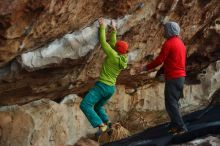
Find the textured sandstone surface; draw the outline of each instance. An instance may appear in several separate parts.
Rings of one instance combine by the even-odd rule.
[[[30,0],[0,0],[0,7],[0,130],[0,146],[7,146],[49,145],[57,146],[73,145],[81,137],[94,132],[89,124],[79,109],[80,96],[83,96],[88,89],[93,86],[99,75],[101,64],[105,56],[98,43],[98,29],[97,18],[103,16],[108,24],[112,17],[118,24],[118,38],[129,42],[129,68],[123,71],[118,79],[116,93],[107,105],[107,110],[113,121],[119,121],[132,132],[137,132],[147,127],[155,125],[168,120],[164,107],[164,100],[163,93],[164,83],[160,82],[154,78],[158,68],[150,73],[131,75],[130,71],[133,63],[147,61],[158,54],[164,41],[162,23],[170,20],[177,21],[181,27],[181,37],[187,47],[187,74],[186,85],[184,90],[185,98],[181,100],[181,109],[184,114],[203,107],[209,103],[214,92],[220,89],[220,5],[219,0],[119,0],[41,0],[36,1]]]
[[[128,41],[130,51],[129,55],[130,65],[134,62],[144,61],[150,54],[155,56],[159,53],[163,40],[163,31],[162,22],[170,20],[177,21],[180,25],[182,29],[181,36],[187,47],[188,54],[187,55],[188,61],[187,66],[189,82],[191,84],[200,83],[196,76],[211,63],[219,59],[219,4],[218,0],[206,1],[197,0],[193,1],[177,0],[168,0],[170,1],[158,0],[152,1],[146,0],[130,1],[132,0],[114,1],[99,1],[93,0],[89,1],[85,0],[81,1],[69,0],[62,1],[50,0],[46,1],[10,0],[4,0],[0,2],[0,13],[1,35],[0,58],[2,66],[0,69],[0,104],[5,105],[9,105],[17,103],[22,104],[45,97],[51,99],[57,99],[73,93],[83,95],[93,84],[98,77],[104,55],[100,48],[97,37],[97,23],[95,20],[100,16],[104,16],[109,24],[109,19],[114,18],[118,24],[118,38]],[[130,87],[135,88],[152,82],[147,78],[152,78],[152,75],[134,75],[132,79],[128,69],[121,73],[118,83]]]
[[[68,146],[73,145],[79,138],[89,136],[87,135],[93,133],[97,130],[92,128],[79,108],[81,98],[75,95],[68,95],[59,103],[47,99],[43,99],[20,106],[16,105],[10,106],[5,106],[0,108],[0,119],[1,117],[0,126],[1,131],[0,140],[0,145],[5,146],[30,146],[32,145],[37,146],[41,145]],[[132,90],[124,87],[126,86],[119,85],[115,94],[106,106],[107,112],[109,113],[110,117],[113,122],[119,122],[132,133],[139,132],[146,128],[169,121],[164,108],[164,101],[163,92],[164,84],[159,82],[152,85],[146,85],[137,89],[135,93],[128,92]],[[184,91],[185,98],[181,100],[181,110],[183,114],[185,114],[203,107],[209,103],[210,99],[213,95],[213,88],[206,88],[212,86],[219,88],[220,82],[215,83],[216,76],[219,75],[219,71],[218,62],[210,65],[206,70],[206,74],[202,74],[202,78],[203,80],[200,85],[186,85]],[[215,94],[219,96],[219,93]],[[89,143],[92,141],[86,141]],[[78,143],[83,143],[82,141]]]
[[[22,104],[42,98],[58,99],[73,93],[83,95],[94,83],[97,79],[101,68],[101,63],[104,56],[97,39],[97,17],[102,16],[107,20],[114,18],[118,23],[118,38],[128,41],[130,51],[129,55],[130,65],[134,62],[148,60],[150,56],[155,56],[159,53],[163,40],[163,31],[162,22],[170,20],[177,21],[180,25],[182,29],[181,36],[187,47],[188,54],[187,55],[188,60],[187,65],[189,83],[193,84],[201,82],[195,77],[211,63],[219,60],[219,40],[220,36],[219,29],[219,13],[220,5],[218,0],[206,1],[197,0],[193,1],[177,0],[171,0],[167,1],[161,0],[150,1],[148,0],[98,1],[94,0],[88,1],[65,0],[63,1],[51,0],[34,2],[29,0],[12,0],[10,1],[4,0],[0,2],[0,22],[1,26],[0,49],[0,58],[2,66],[0,69],[0,104],[5,105],[9,105],[17,103]],[[135,88],[151,83],[152,74],[131,76],[128,69],[122,72],[117,83]],[[110,6],[115,3],[115,7]]]
[[[0,144],[2,146],[47,146],[51,145],[56,146],[62,146],[71,145],[75,143],[80,137],[85,136],[90,133],[95,133],[94,129],[90,126],[88,122],[79,108],[79,103],[81,100],[78,96],[74,95],[70,95],[63,100],[60,104],[58,104],[52,101],[44,99],[40,100],[21,106],[14,106],[2,107],[0,110],[0,114],[1,120],[0,125],[1,129]]]

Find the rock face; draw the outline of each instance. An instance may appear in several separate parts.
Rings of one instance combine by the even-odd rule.
[[[0,126],[1,131],[0,140],[0,145],[3,146],[47,146],[51,145],[56,146],[62,146],[73,145],[80,137],[85,136],[90,133],[94,133],[94,129],[90,126],[88,122],[79,108],[80,97],[74,95],[70,95],[63,100],[60,104],[58,104],[52,101],[44,99],[40,100],[21,106],[14,106],[4,107],[0,109],[0,115],[1,119]]]
[[[99,146],[99,144],[95,141],[85,138],[81,138],[73,145],[76,146]]]
[[[78,0],[68,0],[60,1],[54,0],[40,1],[34,2],[30,0],[9,0],[3,0],[0,4],[1,26],[1,56],[0,58],[2,66],[4,64],[22,52],[28,50],[35,49],[56,38],[60,37],[68,32],[80,29],[84,27],[102,15],[109,16],[114,12],[114,17],[123,16],[126,14],[127,10],[132,9],[138,2],[133,2],[130,0],[122,2],[115,1],[114,3],[119,6],[114,8],[106,11],[105,6],[109,5],[108,1],[90,0],[76,1]]]
[[[187,76],[186,85],[184,90],[185,98],[181,100],[182,112],[187,113],[208,104],[214,92],[219,91],[220,87],[220,7],[219,0],[148,0],[47,0],[43,1],[21,0],[0,0],[0,106],[0,132],[0,142],[1,146],[16,145],[26,146],[31,145],[72,145],[82,136],[94,132],[79,109],[80,96],[82,97],[98,78],[102,62],[105,56],[98,43],[98,29],[97,18],[103,16],[108,25],[113,17],[118,24],[118,39],[123,39],[129,43],[129,67],[120,74],[117,83],[117,91],[106,107],[113,121],[119,121],[127,127],[132,133],[168,120],[164,107],[163,90],[164,84],[155,79],[156,69],[150,73],[131,75],[130,71],[134,62],[148,61],[159,53],[164,40],[163,35],[163,23],[170,20],[178,22],[181,28],[181,37],[187,48]],[[108,35],[110,30],[108,26]]]
[[[47,42],[52,40],[72,30],[78,29],[86,24],[91,22],[93,18],[100,16],[101,12],[102,3],[97,0],[89,1],[86,0],[82,2],[74,1],[70,0],[62,1],[51,0],[47,1],[42,1],[34,2],[30,0],[14,0],[10,1],[4,0],[0,2],[1,27],[1,50],[5,52],[1,56],[1,63],[3,64],[16,56],[20,53],[24,51],[29,49],[33,49],[43,45]]]
[[[60,39],[58,39],[54,41],[47,46],[42,48],[40,48],[35,51],[25,53],[21,55],[21,62],[23,66],[30,70],[34,70],[41,68],[46,68],[46,67],[51,65],[52,64],[61,64],[63,60],[67,59],[76,60],[81,58],[87,55],[88,53],[89,52],[95,48],[98,42],[98,28],[99,24],[96,20],[91,26],[85,28],[80,31],[74,32],[66,35]],[[117,21],[118,26],[116,27],[120,28],[125,22],[128,18],[128,17],[123,18],[125,19],[121,19]],[[110,20],[106,19],[105,22],[110,25]]]
[[[0,146],[26,146],[37,145],[70,146],[74,144],[79,138],[95,132],[96,129],[93,129],[79,108],[81,98],[75,95],[70,95],[66,97],[59,103],[54,102],[47,99],[43,99],[26,104],[22,106],[6,106],[0,108],[0,119],[1,117],[0,126]],[[153,85],[146,85],[137,89],[135,93],[128,92],[132,90],[124,87],[126,86],[117,86],[117,92],[108,103],[106,107],[112,121],[120,121],[124,127],[126,127],[130,132],[135,133],[141,131],[146,128],[165,122],[169,120],[164,109],[163,84],[154,82],[156,83]],[[210,99],[213,96],[219,95],[219,93],[212,94],[217,85],[219,87],[219,81],[218,84],[214,84],[215,78],[218,73],[217,71],[213,76],[212,74],[216,69],[217,63],[212,64],[207,68],[206,73],[202,77],[202,84],[198,85],[186,85],[184,92],[185,97],[181,101],[181,109],[183,114],[196,110],[208,104]],[[88,140],[82,139],[75,144],[88,145],[88,143],[96,145],[93,141]],[[213,88],[206,88],[211,86]]]
[[[16,0],[4,0],[0,2],[0,11],[1,37],[0,58],[1,62],[0,77],[1,82],[0,87],[1,105],[8,105],[17,103],[23,104],[43,97],[53,99],[61,98],[71,93],[82,94],[90,87],[98,77],[104,55],[100,50],[97,37],[97,22],[95,21],[99,16],[103,16],[116,19],[118,23],[118,37],[129,42],[129,47],[130,51],[129,56],[130,64],[138,61],[142,61],[150,55],[158,55],[163,41],[163,28],[161,23],[170,20],[177,21],[180,25],[182,30],[181,35],[188,49],[188,73],[191,84],[200,82],[195,77],[212,62],[219,60],[219,8],[219,4],[218,0],[209,1],[203,2],[199,0],[194,1],[174,0],[167,1],[161,0],[150,1],[146,0],[130,1],[132,0],[119,1],[98,1],[94,0],[90,1],[85,0],[81,1],[72,1],[68,0],[62,1],[51,0],[42,2],[35,2],[24,0],[20,1]],[[130,78],[129,70],[125,70],[119,78],[118,84],[135,87],[142,86],[143,75],[138,75]]]
[[[85,0],[81,1],[70,0],[60,1],[53,0],[34,2],[27,0],[20,1],[16,0],[7,1],[7,0],[0,1],[1,44],[0,49],[0,58],[1,62],[0,77],[1,82],[0,87],[0,104],[5,105],[17,104],[22,104],[42,98],[58,99],[72,93],[81,95],[90,88],[98,77],[104,55],[99,45],[97,35],[97,23],[95,20],[100,16],[108,17],[107,24],[110,18],[114,18],[118,23],[118,38],[128,41],[130,51],[129,56],[130,64],[148,59],[151,56],[155,56],[159,53],[163,40],[163,28],[161,24],[169,20],[177,21],[181,27],[181,36],[188,49],[187,57],[188,61],[187,66],[189,82],[187,83],[193,84],[201,82],[195,77],[211,63],[219,60],[219,14],[220,8],[218,0],[202,2],[201,0],[190,1],[180,0],[172,0],[168,1],[160,0],[151,1],[145,0],[131,1],[133,0],[119,1],[99,1],[93,0],[89,1]],[[151,75],[137,75],[130,77],[129,69],[122,72],[118,80],[118,84],[122,84],[134,88],[150,83]]]

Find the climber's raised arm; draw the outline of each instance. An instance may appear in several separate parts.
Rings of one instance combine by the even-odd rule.
[[[100,28],[99,26],[99,40],[101,44],[101,46],[103,50],[107,56],[116,56],[117,54],[117,52],[111,47],[109,43],[107,43],[106,39],[105,24],[104,20],[103,18],[99,18],[98,22],[99,21]]]
[[[111,26],[113,30],[112,31],[110,35],[110,42],[109,43],[112,48],[115,48],[115,43],[116,45],[117,39],[116,37],[117,33],[116,24],[114,20],[111,21]]]

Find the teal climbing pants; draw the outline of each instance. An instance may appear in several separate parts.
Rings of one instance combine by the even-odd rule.
[[[80,105],[80,108],[83,112],[91,124],[94,128],[97,127],[103,123],[107,122],[109,119],[105,110],[103,106],[104,106],[114,93],[115,91],[115,86],[110,86],[105,84],[101,82],[96,82],[95,86],[89,90],[89,91],[83,99]]]

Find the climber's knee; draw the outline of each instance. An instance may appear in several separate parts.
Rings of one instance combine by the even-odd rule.
[[[88,105],[84,102],[82,101],[80,104],[80,109],[83,111],[87,110],[85,109],[89,107],[89,105]]]

